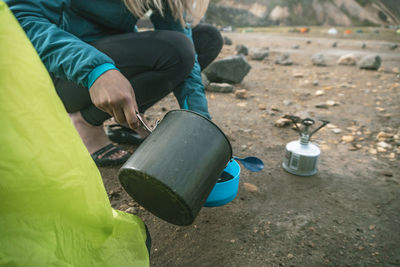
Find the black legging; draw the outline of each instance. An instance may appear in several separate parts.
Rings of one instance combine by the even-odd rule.
[[[116,66],[131,83],[134,89],[139,111],[143,112],[178,87],[191,71],[194,63],[194,49],[197,53],[200,66],[202,70],[216,58],[222,48],[223,42],[221,35],[215,27],[205,24],[201,24],[192,29],[194,48],[192,43],[184,34],[172,31],[154,31],[131,33],[115,35],[95,41],[92,45],[113,59]],[[75,83],[63,79],[53,78],[56,90],[66,109],[70,113],[80,111],[84,119],[92,125],[100,125],[111,116],[95,107],[91,101],[88,89]]]

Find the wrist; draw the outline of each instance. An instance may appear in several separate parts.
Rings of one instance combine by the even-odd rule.
[[[103,74],[108,71],[113,69],[118,70],[118,69],[114,64],[110,63],[105,63],[103,64],[98,66],[91,71],[88,76],[88,84],[87,86],[89,90],[96,80]]]

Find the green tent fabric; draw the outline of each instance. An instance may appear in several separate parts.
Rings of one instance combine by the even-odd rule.
[[[0,266],[149,266],[149,256],[145,245],[146,233],[143,222],[136,216],[112,209],[110,204],[99,172],[79,137],[54,89],[50,77],[24,32],[4,2],[0,1],[0,169]]]

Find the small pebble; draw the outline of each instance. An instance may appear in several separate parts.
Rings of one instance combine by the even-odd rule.
[[[342,136],[342,141],[346,142],[347,143],[353,142],[355,138],[353,137],[355,136],[348,135],[346,136]]]
[[[329,108],[327,104],[323,103],[324,104],[319,104],[315,105],[316,108],[327,109]]]
[[[378,133],[376,137],[376,140],[378,140],[382,141],[386,139],[388,139],[394,137],[394,134],[386,133],[382,131]]]
[[[235,96],[240,99],[244,99],[248,98],[247,90],[243,89],[240,89],[235,91]]]
[[[382,153],[387,152],[387,150],[386,149],[381,147],[377,147],[377,152]]]
[[[126,209],[125,212],[133,214],[135,211],[136,210],[132,207],[130,207]]]
[[[392,145],[383,141],[379,142],[377,144],[378,148],[379,147],[387,149],[391,149],[392,147]]]
[[[259,192],[259,188],[255,185],[250,183],[243,183],[245,190],[251,192]]]
[[[370,154],[375,155],[377,154],[377,150],[373,148],[370,148],[368,151]]]
[[[334,128],[333,130],[332,128],[332,132],[335,132],[333,133],[338,134],[342,132],[342,130],[338,128]]]
[[[327,100],[326,103],[328,106],[337,106],[340,105],[336,102],[332,100]]]
[[[290,125],[292,121],[289,119],[283,118],[281,118],[277,120],[274,125],[279,128],[280,128]]]
[[[259,109],[260,110],[266,110],[266,105],[261,104],[260,103],[258,107]]]

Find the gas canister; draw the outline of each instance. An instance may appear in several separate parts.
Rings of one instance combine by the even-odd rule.
[[[317,173],[317,166],[320,154],[320,149],[314,144],[309,141],[312,135],[327,124],[330,122],[323,119],[322,125],[310,133],[309,132],[309,127],[315,124],[315,121],[309,118],[307,118],[301,121],[303,126],[301,130],[297,124],[299,122],[291,118],[296,128],[300,135],[300,139],[287,144],[284,158],[282,166],[288,172],[296,175],[303,176],[309,176],[313,175]]]

